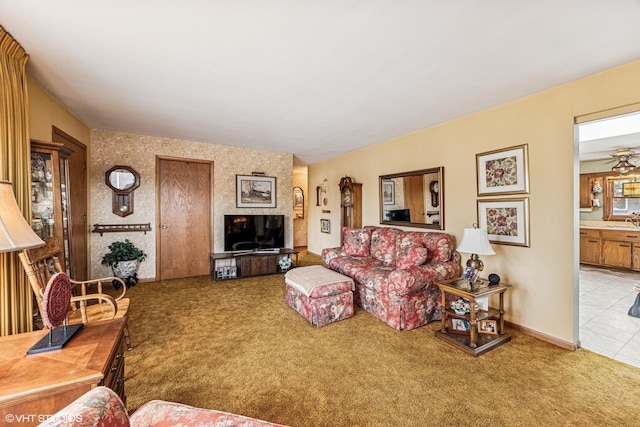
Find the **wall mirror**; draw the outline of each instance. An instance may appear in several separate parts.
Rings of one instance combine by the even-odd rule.
[[[403,226],[427,228],[444,230],[444,167],[437,167],[428,169],[384,175],[379,177],[380,193],[379,197],[380,203],[380,223]]]
[[[133,168],[126,166],[115,166],[106,172],[105,176],[107,185],[112,189],[112,212],[119,216],[124,217],[133,213],[134,211],[133,198],[134,190],[138,188],[140,184],[140,176]]]
[[[304,219],[304,193],[301,187],[293,187],[293,219]]]

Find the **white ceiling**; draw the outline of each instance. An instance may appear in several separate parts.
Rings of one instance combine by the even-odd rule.
[[[232,0],[165,0],[0,0],[0,23],[29,53],[28,73],[89,127],[292,153],[298,163],[309,164],[534,93],[623,64],[640,59],[640,0],[543,0],[523,2],[510,0],[461,0],[453,1],[417,0]]]

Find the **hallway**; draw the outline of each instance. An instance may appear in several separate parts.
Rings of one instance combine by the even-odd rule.
[[[633,304],[638,293],[635,289],[635,284],[640,282],[640,273],[616,271],[580,265],[580,282],[579,303],[580,325],[579,332],[582,347],[589,350],[640,368],[640,318],[633,317],[628,314],[629,309]]]

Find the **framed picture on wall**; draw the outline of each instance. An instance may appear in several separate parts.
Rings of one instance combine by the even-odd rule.
[[[391,180],[383,180],[382,183],[383,205],[395,205],[395,182]]]
[[[321,232],[325,233],[329,233],[331,232],[330,227],[330,220],[328,219],[322,219],[320,220],[321,224]]]
[[[506,199],[478,200],[478,223],[480,227],[486,229],[490,242],[501,244],[529,247],[528,199],[529,198]]]
[[[276,177],[272,177],[255,175],[236,175],[236,187],[237,207],[260,208],[276,208]]]
[[[478,196],[505,194],[529,193],[528,163],[528,144],[515,146],[483,153],[476,154],[477,165],[477,190]]]

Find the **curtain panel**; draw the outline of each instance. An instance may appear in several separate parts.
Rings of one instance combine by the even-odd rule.
[[[0,179],[12,181],[17,203],[28,223],[31,223],[31,206],[29,112],[26,67],[29,56],[16,40],[0,25]],[[9,335],[31,331],[33,327],[32,323],[33,303],[32,292],[16,253],[0,253],[0,336]]]

